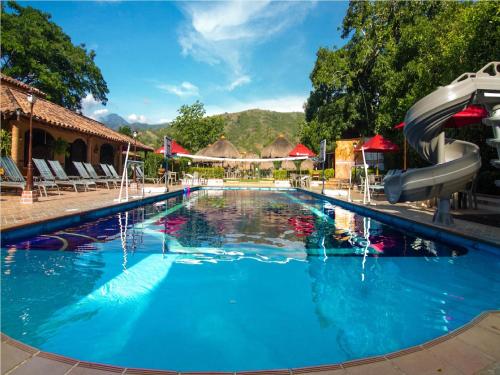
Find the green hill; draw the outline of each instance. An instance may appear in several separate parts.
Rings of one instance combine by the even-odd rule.
[[[241,151],[246,151],[259,153],[261,149],[273,141],[279,134],[283,134],[293,143],[298,141],[299,124],[304,120],[304,114],[299,112],[284,113],[255,109],[245,111],[236,113],[228,113],[221,115],[226,119],[225,134],[226,138],[230,141]]]
[[[224,134],[228,140],[232,142],[241,152],[245,151],[259,153],[261,149],[273,141],[279,134],[283,134],[293,143],[298,141],[299,124],[304,120],[304,114],[300,112],[294,112],[284,113],[255,109],[234,113],[227,113],[220,115],[225,119],[226,125],[225,124]],[[168,133],[168,126],[160,128],[155,126],[150,129],[140,132],[139,139],[143,142],[154,147],[159,147],[162,143],[163,136]]]

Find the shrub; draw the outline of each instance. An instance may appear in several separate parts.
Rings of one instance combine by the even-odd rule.
[[[288,174],[287,170],[273,170],[273,178],[276,180],[287,180],[288,176]]]
[[[0,151],[2,156],[9,155],[10,155],[12,142],[12,133],[7,131],[4,129],[0,129]]]
[[[159,154],[151,153],[147,153],[147,154],[144,160],[144,172],[147,177],[157,177],[158,169],[161,168],[163,163],[164,159],[163,155]]]
[[[224,178],[224,168],[222,167],[190,167],[188,170],[189,173],[192,174],[196,172],[202,177],[212,179],[220,179]]]

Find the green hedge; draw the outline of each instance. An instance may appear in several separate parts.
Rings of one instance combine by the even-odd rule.
[[[273,178],[276,180],[287,180],[288,178],[288,171],[286,170],[273,170]]]
[[[157,177],[158,175],[158,169],[162,167],[162,164],[164,159],[163,155],[159,154],[151,153],[147,153],[146,158],[145,156],[144,163],[145,175],[148,177]]]
[[[224,178],[224,168],[222,167],[190,167],[188,171],[191,175],[195,172],[199,172],[198,173],[201,177],[213,179],[220,179]]]

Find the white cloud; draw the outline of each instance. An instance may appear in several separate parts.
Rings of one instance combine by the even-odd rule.
[[[178,85],[174,85],[160,84],[156,86],[160,89],[166,91],[179,97],[199,96],[199,91],[198,87],[193,84],[189,82],[185,81]]]
[[[251,82],[251,78],[249,76],[245,75],[236,79],[227,86],[226,89],[228,91],[232,91],[237,88],[237,87],[242,86]]]
[[[303,106],[307,98],[304,96],[297,96],[291,95],[278,98],[272,98],[260,99],[244,102],[235,102],[225,106],[216,106],[206,105],[207,115],[212,115],[216,114],[238,112],[250,109],[260,109],[281,112],[304,112]]]
[[[98,118],[101,117],[109,112],[108,109],[102,108],[103,109],[98,109],[93,112],[93,115]]]
[[[94,98],[91,94],[87,94],[85,98],[83,98],[81,102],[82,112],[84,115],[93,119],[97,120],[108,112],[108,109],[105,109],[101,103]]]
[[[128,116],[128,120],[132,122],[146,123],[147,121],[147,120],[146,116],[142,115],[138,115],[133,113]]]
[[[232,75],[237,77],[242,75],[244,71],[242,60],[243,55],[250,52],[252,46],[262,42],[303,20],[305,16],[314,3],[308,2],[280,2],[262,1],[256,2],[242,1],[234,2],[190,2],[184,3],[180,6],[188,19],[186,24],[181,27],[178,40],[181,46],[183,55],[189,55],[200,61],[213,65],[222,63],[229,67]]]

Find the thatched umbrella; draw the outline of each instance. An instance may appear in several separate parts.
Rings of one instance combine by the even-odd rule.
[[[239,158],[240,154],[235,146],[230,142],[226,140],[224,136],[220,136],[222,137],[212,145],[207,147],[203,154],[205,156],[213,157],[230,158]]]
[[[287,140],[283,134],[280,134],[271,144],[263,148],[261,155],[264,158],[275,158],[288,157],[289,153],[293,150],[294,146]]]
[[[264,158],[277,158],[288,157],[289,153],[293,150],[294,146],[288,141],[283,134],[280,134],[271,144],[263,148],[261,155]],[[272,164],[274,164],[275,168],[281,167],[281,162],[276,162]]]
[[[233,158],[239,158],[240,154],[236,147],[222,135],[220,139],[206,149],[202,155],[212,157]],[[230,162],[224,162],[228,165],[234,166],[238,164],[237,162],[233,162],[229,161]]]
[[[210,146],[211,148],[211,144],[208,145],[208,146],[201,149],[197,152],[196,151],[195,155],[200,156],[205,156],[205,152]],[[206,165],[210,165],[210,163],[206,161],[200,161],[198,165],[204,165],[206,162]]]
[[[260,157],[256,154],[251,152],[243,152],[242,157],[242,158],[247,159],[257,159]],[[252,164],[256,164],[258,163],[250,162],[241,162],[240,167],[240,168],[244,170],[248,170],[252,169]]]
[[[311,159],[307,159],[302,162],[300,167],[302,171],[303,170],[310,170],[314,169],[314,164],[312,160]]]
[[[285,160],[287,161],[282,162],[281,168],[290,171],[296,171],[296,167],[294,162],[289,160]]]

